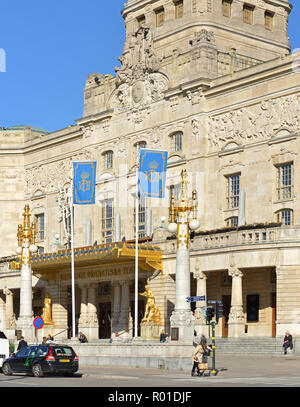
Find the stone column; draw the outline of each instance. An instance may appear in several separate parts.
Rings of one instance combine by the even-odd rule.
[[[67,286],[62,285],[59,283],[50,283],[45,290],[45,294],[48,293],[51,299],[51,306],[52,318],[53,324],[45,324],[43,329],[37,330],[36,334],[39,341],[42,340],[42,336],[47,336],[48,334],[55,335],[55,340],[64,339],[68,338],[68,311],[67,307],[68,301],[67,290]]]
[[[113,304],[112,323],[112,334],[114,337],[113,333],[118,332],[119,332],[118,324],[119,322],[120,316],[121,296],[121,287],[119,282],[115,282],[113,285]]]
[[[88,329],[87,336],[89,341],[100,338],[99,337],[99,323],[97,313],[97,306],[96,302],[97,296],[97,292],[98,284],[96,283],[92,283],[88,288],[88,300],[87,304],[88,324]]]
[[[6,328],[6,306],[4,298],[4,289],[3,291],[3,295],[1,292],[0,297],[0,331],[4,331]]]
[[[88,290],[86,285],[82,285],[81,287],[80,285],[81,293],[81,294],[80,315],[78,323],[78,331],[82,331],[86,336],[88,334],[87,329],[88,331],[88,308],[87,304],[88,300],[88,294],[87,290]]]
[[[238,268],[233,265],[228,272],[232,279],[232,284],[231,307],[229,316],[228,327],[228,337],[240,337],[244,336],[245,322],[243,309],[242,286],[242,281],[243,273]]]
[[[196,296],[205,296],[205,300],[196,302],[195,319],[195,328],[198,337],[201,337],[201,335],[206,335],[204,336],[208,337],[209,331],[209,327],[206,323],[206,319],[201,309],[201,307],[206,307],[207,293],[207,275],[196,267],[196,269],[194,273],[194,278],[196,278],[197,282],[197,289]]]
[[[33,325],[32,295],[32,275],[31,264],[23,264],[21,270],[20,296],[20,313],[19,317],[17,321],[17,329],[22,330],[22,334],[27,342],[31,343],[31,342],[35,341],[35,333]],[[29,247],[23,248],[23,251],[29,259]]]
[[[132,337],[132,332],[133,331],[129,332],[130,312],[130,286],[131,282],[126,280],[121,282],[121,309],[119,323],[119,329],[120,329],[119,333],[122,333],[122,338],[127,337]]]

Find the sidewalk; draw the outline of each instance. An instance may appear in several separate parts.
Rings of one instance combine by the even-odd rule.
[[[230,378],[241,377],[254,377],[265,376],[269,377],[284,376],[300,376],[300,356],[284,355],[278,357],[266,356],[261,356],[221,355],[216,357],[216,368],[218,371],[218,377]],[[138,372],[142,375],[145,374],[162,374],[173,377],[185,374],[190,375],[190,370],[173,370],[146,368],[130,368],[122,366],[87,366],[81,365],[78,373],[82,373],[85,377],[90,376],[97,377],[109,373],[115,373],[120,375],[125,374],[129,375]],[[211,366],[211,358],[208,365]],[[191,362],[191,369],[192,367],[192,360]]]

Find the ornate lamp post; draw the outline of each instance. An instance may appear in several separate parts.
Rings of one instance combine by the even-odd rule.
[[[194,332],[194,318],[190,308],[190,304],[185,299],[190,296],[190,259],[189,250],[190,230],[194,230],[198,229],[200,225],[197,219],[197,194],[195,190],[192,193],[192,199],[188,199],[187,184],[187,174],[185,168],[181,173],[181,186],[179,199],[176,203],[174,197],[172,197],[170,208],[170,223],[167,229],[172,233],[177,233],[176,273],[176,287],[175,308],[170,318],[171,328],[178,328],[178,340],[191,340]],[[177,223],[175,223],[175,216],[177,212]],[[192,220],[188,217],[192,213]]]
[[[36,253],[38,249],[35,244],[36,236],[36,225],[34,222],[30,225],[30,212],[29,205],[25,205],[23,214],[24,220],[23,225],[18,225],[18,231],[17,235],[18,239],[18,247],[16,251],[21,257],[20,261],[21,267],[20,305],[20,312],[16,328],[22,330],[22,335],[29,341],[34,339],[33,317],[32,302],[32,272],[31,267],[32,253]]]

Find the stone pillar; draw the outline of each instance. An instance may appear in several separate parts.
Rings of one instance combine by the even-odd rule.
[[[196,296],[205,296],[205,300],[196,302],[195,319],[195,328],[198,337],[201,337],[201,335],[205,335],[207,338],[209,334],[209,327],[206,323],[206,319],[201,309],[201,307],[206,307],[207,293],[207,275],[196,267],[196,269],[194,273],[194,278],[196,278],[197,282],[197,289]]]
[[[6,287],[3,291],[6,296],[6,329],[11,330],[14,332],[16,327],[16,320],[15,315],[13,311],[13,292],[7,288]]]
[[[99,323],[97,313],[97,306],[96,302],[97,298],[97,292],[98,284],[96,283],[92,283],[88,288],[88,298],[87,307],[88,321],[88,325],[87,336],[89,341],[100,338],[99,337]]]
[[[119,323],[119,329],[120,329],[119,333],[122,334],[122,338],[127,337],[132,337],[132,329],[131,332],[129,331],[130,313],[130,286],[131,282],[126,280],[121,282],[121,309]]]
[[[114,336],[114,333],[119,331],[118,325],[120,317],[121,296],[121,287],[119,282],[114,282],[113,287],[113,304],[112,323],[112,336]]]
[[[4,289],[3,291],[3,295],[1,292],[0,297],[0,331],[4,331],[6,328],[6,306],[4,298]]]
[[[228,272],[232,279],[232,284],[231,307],[229,316],[228,327],[228,337],[240,337],[244,336],[245,322],[243,308],[242,285],[242,281],[243,273],[234,265],[232,265]]]
[[[25,340],[30,343],[35,341],[35,333],[33,325],[32,295],[32,275],[31,264],[23,264],[21,270],[20,298],[20,314],[17,323],[17,329],[21,330]],[[29,257],[29,247],[25,247],[22,251],[28,254],[23,255]]]
[[[80,315],[78,323],[78,331],[82,331],[85,335],[88,335],[88,308],[87,304],[88,300],[88,294],[87,290],[88,290],[86,285],[82,285],[80,286],[81,292],[81,296],[80,311]]]

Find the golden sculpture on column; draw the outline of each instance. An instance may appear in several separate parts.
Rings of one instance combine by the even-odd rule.
[[[144,317],[141,322],[151,322],[160,323],[161,321],[160,312],[155,302],[154,296],[152,291],[147,284],[145,287],[145,291],[144,293],[140,293],[140,295],[147,297],[147,301],[145,310]]]
[[[160,335],[163,330],[163,326],[161,322],[161,318],[160,311],[155,302],[154,295],[148,284],[145,287],[145,292],[139,294],[147,298],[147,301],[145,309],[144,317],[141,322],[141,337],[148,340],[159,339]]]
[[[45,325],[53,325],[51,308],[51,299],[49,295],[50,294],[47,294],[44,301],[44,305],[42,317]]]

